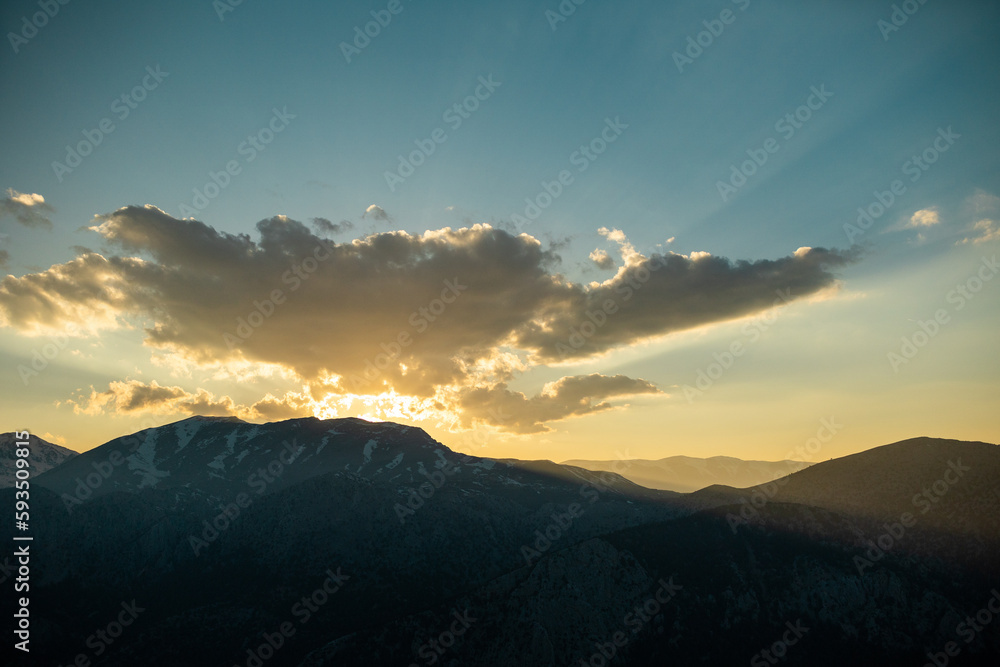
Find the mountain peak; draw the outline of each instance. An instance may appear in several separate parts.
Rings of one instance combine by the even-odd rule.
[[[107,470],[106,480],[81,494],[96,497],[116,491],[134,492],[149,488],[159,490],[175,489],[221,499],[234,496],[261,483],[270,491],[320,475],[331,473],[406,480],[418,471],[438,467],[442,458],[458,456],[419,428],[390,422],[372,422],[354,417],[327,419],[309,417],[257,424],[230,417],[210,417],[196,416],[115,439],[81,455],[79,459],[39,477],[38,484],[60,493],[76,493],[80,479],[86,479],[96,470]]]
[[[28,438],[30,454],[28,458],[32,477],[45,472],[78,455],[75,451],[54,444],[32,434]],[[16,462],[15,448],[17,442],[23,442],[12,432],[0,434],[0,488],[13,487],[15,482]]]

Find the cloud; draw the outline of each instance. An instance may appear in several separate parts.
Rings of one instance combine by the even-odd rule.
[[[92,387],[89,394],[78,399],[69,401],[77,414],[95,415],[104,413],[125,414],[144,412],[163,414],[185,413],[212,416],[232,415],[233,406],[231,399],[225,398],[221,401],[216,400],[211,394],[204,390],[200,390],[195,394],[190,394],[180,387],[161,386],[155,380],[148,384],[135,380],[110,382],[108,390],[99,392]]]
[[[626,243],[627,241],[626,237],[623,231],[618,229],[610,229],[606,227],[602,227],[597,230],[599,234],[609,240],[621,243]]]
[[[6,197],[0,199],[0,217],[11,216],[18,222],[26,227],[51,229],[54,225],[45,214],[55,211],[52,207],[46,203],[43,196],[39,194],[21,193],[8,188]]]
[[[904,226],[906,228],[918,228],[934,226],[940,223],[939,214],[937,208],[921,209],[915,212]]]
[[[995,220],[989,219],[981,219],[973,225],[971,230],[974,235],[968,236],[959,241],[958,244],[977,244],[1000,240],[1000,225]]]
[[[67,444],[67,440],[65,437],[53,434],[49,432],[44,432],[41,437],[45,441],[65,447]]]
[[[228,396],[217,397],[201,387],[192,393],[178,386],[163,386],[154,381],[147,384],[137,380],[109,382],[108,389],[100,392],[91,387],[89,393],[69,402],[77,414],[96,415],[101,414],[124,415],[145,413],[214,416],[234,416],[254,420],[262,419],[272,421],[311,415],[311,411],[303,407],[306,402],[301,395],[290,394],[281,400],[269,394],[251,406],[238,405]]]
[[[596,264],[598,268],[605,269],[611,269],[615,267],[615,263],[614,261],[607,252],[601,249],[596,249],[590,253],[589,258]]]
[[[17,278],[9,275],[0,282],[0,325],[12,326],[26,334],[36,334],[58,330],[67,324],[78,324],[88,331],[122,328],[127,325],[126,318],[137,306],[137,295],[127,293],[128,286],[123,284],[123,276],[127,271],[117,259],[113,262],[95,253],[87,253],[63,264],[53,266],[46,271]]]
[[[528,399],[523,393],[510,391],[502,384],[494,387],[473,389],[463,392],[460,402],[467,425],[481,422],[513,432],[524,434],[551,431],[544,423],[612,409],[612,405],[602,399],[661,393],[655,386],[644,380],[634,379],[621,375],[611,377],[597,374],[583,376],[567,376],[545,386],[541,393]]]
[[[296,394],[289,394],[281,398],[268,394],[263,398],[255,403],[248,409],[242,409],[238,411],[244,419],[262,419],[266,421],[279,421],[299,417],[312,416],[309,403],[303,396]]]
[[[619,246],[619,252],[626,266],[641,256],[627,238],[623,231],[619,229],[610,229],[606,227],[602,227],[597,230],[598,234],[615,243]]]
[[[977,189],[974,194],[968,197],[965,201],[965,208],[969,210],[977,217],[982,217],[1000,211],[1000,198],[981,189]]]
[[[197,220],[177,220],[153,206],[124,208],[96,218],[92,227],[110,250],[102,254],[87,252],[41,272],[0,280],[0,325],[35,334],[74,323],[86,331],[140,328],[153,353],[176,355],[195,365],[273,366],[330,396],[395,394],[421,401],[445,401],[447,409],[473,409],[477,402],[448,398],[473,390],[502,396],[514,365],[535,366],[592,358],[643,340],[748,315],[771,308],[779,290],[793,301],[836,285],[834,271],[853,257],[821,248],[803,249],[779,260],[733,261],[703,253],[642,256],[619,230],[608,230],[607,237],[619,244],[626,262],[605,282],[583,285],[552,271],[559,258],[529,234],[514,235],[487,225],[429,230],[422,234],[386,231],[341,244],[315,235],[304,224],[280,215],[256,223],[257,238],[220,232]],[[169,387],[121,388],[99,401],[126,412],[153,399],[180,411],[193,404],[216,410],[239,410],[230,401],[202,395],[202,403]],[[533,428],[544,415],[561,414],[547,394],[539,399],[505,399],[505,405],[540,416],[514,419]],[[592,383],[583,385],[604,391],[607,384]],[[268,402],[259,409],[284,409]]]
[[[379,221],[392,222],[391,216],[381,207],[373,204],[368,207],[362,217],[365,218],[371,218]]]
[[[8,251],[0,249],[0,268],[4,267],[8,264],[10,255]]]
[[[350,220],[343,220],[339,223],[332,223],[329,219],[318,217],[312,219],[313,228],[321,235],[335,235],[341,232],[352,229],[354,225]]]

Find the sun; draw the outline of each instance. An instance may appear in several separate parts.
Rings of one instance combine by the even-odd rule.
[[[352,393],[344,394],[328,393],[313,401],[310,407],[314,416],[324,419],[348,416],[352,416],[374,422],[393,421],[404,421],[413,422],[432,421],[445,424],[457,425],[459,421],[458,413],[447,408],[448,403],[437,397],[423,398],[401,394],[393,389],[376,394],[360,394]]]

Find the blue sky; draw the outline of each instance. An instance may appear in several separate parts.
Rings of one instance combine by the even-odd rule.
[[[581,284],[610,277],[587,259],[593,249],[617,250],[597,229],[619,229],[640,254],[705,252],[735,260],[780,259],[803,247],[848,249],[845,227],[897,178],[907,189],[860,239],[864,257],[837,270],[839,296],[792,308],[724,378],[703,407],[672,400],[743,325],[722,322],[567,367],[541,363],[509,384],[530,396],[544,383],[582,371],[648,379],[672,398],[637,398],[636,407],[552,422],[544,435],[496,436],[517,455],[537,451],[546,458],[596,458],[596,432],[633,428],[641,435],[677,429],[684,442],[650,444],[642,455],[725,453],[780,458],[784,443],[794,443],[828,408],[857,409],[849,389],[916,321],[934,312],[949,290],[997,250],[990,227],[1000,186],[997,122],[1000,6],[985,2],[926,2],[896,30],[885,34],[878,22],[891,20],[893,3],[815,3],[715,2],[686,6],[588,1],[553,29],[545,11],[558,11],[559,3],[400,2],[402,9],[348,64],[340,47],[388,3],[244,2],[220,17],[212,1],[170,3],[68,3],[15,52],[8,36],[0,57],[9,102],[0,109],[6,139],[0,155],[0,187],[44,196],[52,229],[17,224],[12,214],[1,219],[7,273],[20,277],[69,261],[81,246],[107,254],[106,240],[88,229],[93,217],[130,205],[154,205],[174,218],[229,160],[240,172],[194,217],[215,230],[257,238],[256,222],[279,214],[306,223],[316,217],[355,223],[338,241],[399,229],[412,233],[484,223],[511,231],[510,217],[567,169],[574,182],[523,232],[557,248],[560,273]],[[864,378],[887,415],[859,411],[857,434],[840,442],[844,451],[920,433],[901,432],[908,418],[895,406],[953,385],[971,393],[973,407],[997,399],[996,360],[969,357],[976,345],[994,345],[999,291],[987,290],[935,344],[945,359],[932,371],[931,351],[921,357],[924,376]],[[129,364],[72,364],[60,355],[44,380],[10,398],[31,405],[38,427],[82,449],[135,425],[140,415],[80,416],[62,404],[73,390],[139,376],[194,392],[199,382],[152,366],[140,331],[123,329],[103,336],[121,336]],[[923,427],[932,434],[998,439],[996,417],[948,413]],[[10,373],[41,341],[8,315],[0,336],[0,352]],[[393,192],[384,175],[440,127],[448,138]],[[61,181],[51,166],[107,117],[115,129]],[[735,194],[723,201],[717,185],[771,137],[779,146]],[[948,127],[959,137],[915,183],[900,170]],[[628,128],[582,173],[571,161],[573,153],[599,136],[609,118]],[[294,117],[250,163],[238,147],[269,123],[276,109]],[[481,76],[501,84],[454,130],[443,113],[475,92]],[[112,105],[146,78],[149,67],[169,73],[122,119]],[[820,88],[832,93],[790,137],[775,127]],[[730,22],[679,72],[675,56],[724,12]],[[35,2],[10,2],[0,14],[5,33],[22,31],[22,18],[40,11]],[[748,415],[770,424],[771,435],[737,445]],[[785,391],[793,392],[802,424],[780,426]],[[934,211],[936,223],[904,229],[917,211]],[[770,407],[762,411],[742,383],[758,384]],[[218,383],[212,393],[236,396],[247,388]],[[838,399],[802,397],[829,384]],[[374,204],[389,216],[361,215]],[[432,429],[446,444],[454,431]],[[585,457],[572,447],[586,439]]]

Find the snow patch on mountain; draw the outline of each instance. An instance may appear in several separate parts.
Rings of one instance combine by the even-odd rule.
[[[140,480],[139,488],[155,487],[162,478],[169,476],[170,472],[158,470],[155,464],[156,447],[159,430],[148,430],[144,441],[137,449],[135,453],[127,457],[128,469],[136,473]]]
[[[228,457],[231,454],[228,452],[223,452],[215,457],[211,462],[206,465],[211,468],[218,469],[216,470],[224,471],[225,469],[224,459]]]
[[[241,433],[242,437],[242,441],[245,443],[250,441],[257,436],[260,432],[260,426],[253,426],[253,427]]]
[[[175,431],[178,444],[176,451],[179,452],[185,448],[190,442],[199,429],[201,424],[196,420],[189,420],[176,424]]]
[[[363,464],[370,463],[372,459],[372,455],[378,444],[377,440],[372,439],[367,442],[364,447],[363,458],[364,456]]]

